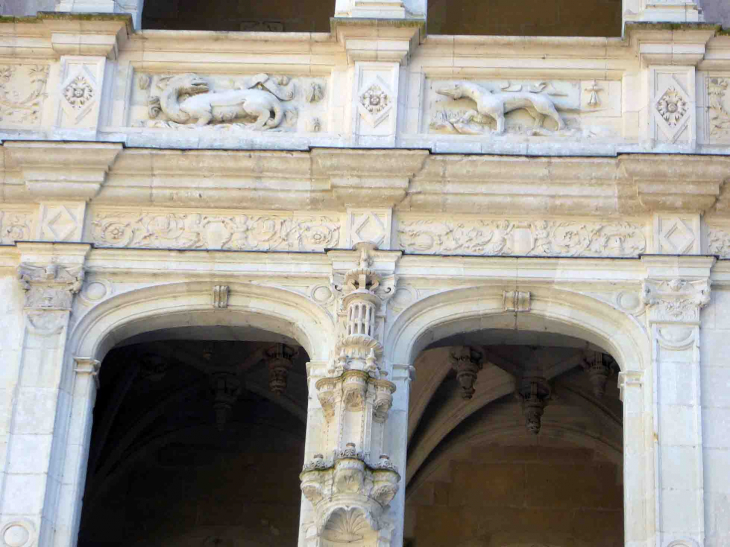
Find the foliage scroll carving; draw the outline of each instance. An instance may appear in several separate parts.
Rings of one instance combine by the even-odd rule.
[[[597,256],[634,257],[646,251],[647,243],[642,226],[626,222],[604,223],[573,221],[552,221],[548,220],[534,221],[486,220],[458,222],[425,220],[399,222],[398,235],[399,246],[402,250],[413,253],[447,255],[514,256],[575,256],[588,257]]]
[[[337,246],[340,238],[340,219],[320,216],[213,214],[149,212],[103,212],[95,215],[92,224],[93,243],[101,246],[131,248],[158,248],[247,250],[318,251]]]

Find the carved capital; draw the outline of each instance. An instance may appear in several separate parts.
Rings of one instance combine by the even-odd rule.
[[[682,323],[699,324],[700,311],[710,300],[710,283],[709,279],[687,280],[679,278],[659,280],[648,279],[643,282],[642,301],[647,305],[649,312],[649,321],[653,323]]]
[[[620,397],[623,402],[628,391],[634,388],[642,388],[643,384],[643,371],[621,371],[618,376],[618,384],[620,392]]]
[[[99,387],[99,381],[98,376],[101,363],[96,359],[76,357],[73,359],[76,363],[75,372],[78,374],[89,374],[93,379],[98,390]]]
[[[22,264],[17,268],[19,282],[25,293],[25,308],[35,310],[70,310],[72,306],[73,296],[79,292],[82,286],[85,274],[83,267],[79,266],[66,266],[52,263],[41,266],[26,264]]]

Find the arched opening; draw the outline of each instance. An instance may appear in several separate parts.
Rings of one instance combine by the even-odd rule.
[[[578,36],[617,37],[621,35],[622,19],[622,0],[490,0],[486,2],[470,2],[447,0],[429,0],[428,5],[428,34],[463,35],[553,36]]]
[[[647,403],[641,372],[648,362],[649,349],[643,340],[641,326],[616,304],[576,292],[527,283],[514,293],[492,285],[444,292],[425,299],[405,311],[392,326],[389,338],[392,363],[411,363],[417,372],[410,394],[406,504],[405,545],[424,547],[448,544],[456,547],[607,546],[622,545],[636,535],[645,534],[650,525],[642,481],[623,483],[623,476],[651,477],[644,427],[638,417]]]
[[[245,283],[214,285],[209,280],[158,285],[120,293],[91,308],[74,326],[67,345],[66,387],[71,395],[70,410],[58,449],[63,452],[64,479],[59,490],[64,514],[55,536],[63,542],[74,543],[79,535],[86,545],[109,545],[92,536],[89,518],[81,512],[97,511],[103,496],[93,494],[120,483],[114,479],[130,467],[143,474],[150,464],[163,474],[177,472],[174,464],[165,472],[163,463],[179,461],[193,466],[182,475],[201,477],[198,492],[207,487],[208,501],[198,505],[207,510],[227,507],[232,513],[220,513],[216,518],[229,524],[209,525],[199,518],[202,513],[185,514],[186,522],[171,524],[177,531],[196,523],[195,536],[178,537],[173,530],[150,526],[151,544],[162,545],[163,540],[175,545],[209,541],[225,547],[240,533],[253,545],[282,545],[293,531],[298,512],[287,504],[286,524],[277,524],[265,516],[241,526],[231,524],[241,513],[240,497],[253,504],[282,503],[274,498],[282,474],[288,503],[300,504],[298,474],[301,470],[306,408],[305,361],[326,362],[332,344],[332,318],[297,292]],[[282,456],[293,467],[246,475],[268,498],[248,496],[248,483],[225,477],[227,473],[242,473],[238,464],[252,456],[245,435],[267,436],[259,446],[271,447],[267,427],[282,446],[276,448],[270,461]],[[271,394],[270,361],[282,344],[298,351],[292,359],[287,386],[282,395]],[[234,371],[241,387],[223,425],[222,441],[215,392],[226,395]],[[119,409],[137,381],[141,408],[127,404],[133,416],[119,416]],[[185,492],[170,485],[178,483],[164,481],[169,500],[179,504]],[[198,431],[213,444],[211,450],[189,441]],[[152,378],[137,377],[142,370],[164,369],[165,373],[156,384],[159,373],[152,372]],[[123,387],[105,401],[104,388],[111,383]],[[216,493],[232,497],[235,490],[238,502],[216,503]],[[99,377],[101,390],[94,389],[93,370],[103,360]],[[215,378],[218,371],[206,363],[225,363],[223,378]],[[120,431],[125,440],[97,445],[98,439],[112,439]],[[117,419],[124,419],[133,428],[112,430]],[[199,415],[185,422],[188,405]],[[207,468],[206,474],[195,467],[200,457]],[[189,446],[188,454],[174,449],[176,445]],[[85,522],[84,532],[79,534],[81,519]],[[116,537],[110,543],[123,544]],[[192,383],[186,392],[185,381]]]
[[[78,546],[85,547],[107,545],[210,546],[265,546],[294,545],[297,541],[300,500],[299,479],[304,451],[307,399],[306,366],[308,355],[294,338],[257,328],[254,321],[247,327],[199,326],[165,328],[138,334],[119,342],[105,357],[100,369]]]
[[[406,536],[414,547],[426,547],[449,544],[455,547],[589,546],[612,547],[623,545],[622,428],[622,406],[617,385],[618,365],[603,349],[577,338],[543,332],[490,329],[448,337],[430,345],[419,355],[415,365],[421,379],[413,382],[409,426],[409,449],[406,502]]]
[[[329,32],[330,28],[329,18],[334,14],[335,0],[320,1],[312,0],[297,2],[290,0],[281,0],[273,2],[259,2],[252,0],[146,0],[142,15],[142,28],[149,29],[184,30],[296,32]]]

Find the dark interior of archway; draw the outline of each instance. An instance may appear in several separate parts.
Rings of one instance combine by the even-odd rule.
[[[102,365],[94,418],[79,543],[80,547],[143,546],[170,547],[174,546],[231,547],[241,545],[265,547],[297,544],[300,495],[298,475],[303,461],[307,396],[305,351],[293,345],[269,342],[178,340],[155,336],[155,341],[131,344],[111,350]],[[280,376],[270,372],[275,359],[283,357],[292,363],[283,393],[272,392],[281,389]]]
[[[493,0],[483,1],[428,0],[428,34],[536,36],[587,36],[613,37],[621,35],[621,0]],[[143,13],[143,29],[156,29],[234,31],[319,32],[330,32],[330,18],[334,13],[334,0],[275,0],[264,2],[253,0],[146,0]]]
[[[269,0],[265,2],[257,0],[145,0],[142,24],[143,29],[199,30],[222,31],[265,31],[288,32],[330,32],[330,18],[334,12],[335,0],[307,0],[303,1],[285,0]]]
[[[430,345],[415,361],[416,378],[411,387],[407,473],[405,547],[520,547],[551,545],[585,547],[618,547],[623,545],[622,405],[617,384],[618,366],[614,359],[600,348],[580,339],[547,333],[492,330],[453,336]],[[525,399],[534,380],[549,388],[538,433],[528,427]],[[465,385],[458,377],[453,355],[480,363],[471,399],[464,399]]]
[[[428,0],[428,34],[470,35],[547,36],[584,36],[615,37],[621,35],[621,0],[497,0],[477,1]]]

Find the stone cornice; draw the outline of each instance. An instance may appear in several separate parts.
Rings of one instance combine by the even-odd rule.
[[[656,212],[704,212],[713,207],[730,172],[730,156],[623,155],[616,158],[434,155],[426,151],[394,149],[384,150],[315,149],[310,152],[173,150],[123,149],[118,144],[88,143],[8,142],[2,149],[5,155],[3,194],[5,202],[21,203],[42,200],[90,200],[100,206],[224,208],[291,211],[345,211],[347,207],[394,207],[398,210],[422,213],[477,213],[481,215],[503,215],[506,208],[525,214],[605,217],[640,216]]]

